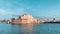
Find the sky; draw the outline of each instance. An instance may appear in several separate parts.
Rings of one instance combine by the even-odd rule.
[[[52,17],[56,17],[58,20],[60,16],[60,0],[0,0],[0,19],[5,19],[14,17],[16,17],[11,15],[21,15],[25,13],[28,13],[34,16],[39,16]]]

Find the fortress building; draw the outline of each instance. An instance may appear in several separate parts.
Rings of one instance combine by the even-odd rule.
[[[18,16],[20,17],[16,19],[14,18],[13,18],[10,20],[5,21],[8,23],[20,24],[37,24],[45,21],[43,20],[39,20],[34,18],[32,15],[28,14],[24,14],[20,16]]]

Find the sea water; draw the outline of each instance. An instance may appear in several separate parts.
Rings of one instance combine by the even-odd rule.
[[[60,34],[60,24],[48,24],[50,23],[42,24],[27,24],[29,25],[26,24],[22,25],[12,24],[8,24],[0,22],[0,34]]]

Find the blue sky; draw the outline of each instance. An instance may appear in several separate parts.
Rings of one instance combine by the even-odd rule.
[[[27,13],[28,13],[35,16],[44,16],[49,17],[49,16],[53,17],[53,16],[57,18],[59,16],[60,18],[60,0],[0,0],[0,19],[4,19],[14,17],[11,15],[20,15],[26,12]]]

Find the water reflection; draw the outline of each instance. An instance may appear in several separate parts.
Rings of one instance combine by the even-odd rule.
[[[33,30],[33,24],[28,24],[26,25],[22,25],[22,32],[25,34],[32,34]]]
[[[0,23],[0,34],[60,34],[60,24],[31,24],[19,25],[10,24]]]
[[[11,29],[13,32],[11,33],[16,34],[32,34],[33,32],[33,24],[25,24],[23,25],[12,25]]]

